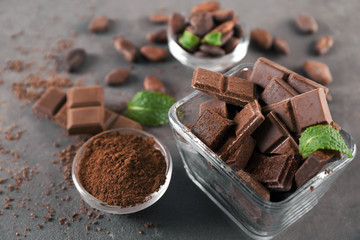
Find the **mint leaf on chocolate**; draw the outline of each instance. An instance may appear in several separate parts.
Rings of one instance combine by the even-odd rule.
[[[179,41],[180,45],[187,49],[191,49],[190,50],[196,47],[200,42],[200,38],[192,33],[186,30],[185,30],[183,34],[179,39]]]
[[[127,109],[125,115],[130,118],[144,125],[153,126],[161,125],[168,123],[168,111],[175,102],[175,100],[169,96],[165,94],[157,92],[142,91],[137,93],[134,97],[127,105]]]
[[[350,151],[345,142],[338,131],[333,128],[329,125],[315,125],[317,126],[308,127],[302,134],[299,140],[299,150],[304,159],[311,155],[314,151],[321,149],[326,149],[338,151],[344,153],[348,155],[348,157],[353,157]]]
[[[202,42],[210,45],[216,46],[220,46],[222,42],[221,40],[222,36],[222,33],[220,32],[211,32],[207,34],[206,34],[202,40]]]

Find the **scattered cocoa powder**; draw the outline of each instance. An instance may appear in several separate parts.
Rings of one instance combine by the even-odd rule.
[[[127,135],[121,135],[117,133],[110,133],[101,136],[93,140],[86,148],[80,163],[79,174],[80,182],[88,192],[100,200],[110,205],[115,205],[123,207],[128,207],[145,202],[147,197],[158,190],[165,181],[166,164],[165,159],[162,153],[154,147],[154,139],[129,134]]]

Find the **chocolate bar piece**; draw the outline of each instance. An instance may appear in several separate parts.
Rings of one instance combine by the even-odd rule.
[[[247,184],[261,197],[265,200],[270,200],[270,194],[268,190],[260,183],[249,174],[246,172],[242,170],[240,170],[235,173],[240,177],[241,180]]]
[[[293,115],[292,105],[291,104],[290,99],[287,99],[280,102],[266,106],[262,108],[262,111],[266,114],[270,113],[272,111],[276,112],[277,117],[282,121],[290,132],[296,132],[297,130],[295,119]]]
[[[229,131],[231,126],[234,125],[232,121],[222,117],[217,113],[206,109],[204,112],[196,122],[192,128],[191,131],[212,150],[215,151],[221,146],[222,142]]]
[[[227,164],[232,168],[237,171],[246,167],[248,161],[252,155],[253,151],[255,147],[255,140],[249,135],[243,138],[242,137],[242,142],[237,150],[231,155],[229,157],[226,161]]]
[[[221,148],[218,153],[220,157],[223,161],[227,161],[227,160],[240,146],[243,142],[243,138],[250,134],[254,132],[254,131],[265,119],[261,112],[260,106],[256,99],[253,102],[249,103],[235,116],[234,121],[236,124],[236,137],[229,137],[225,144]]]
[[[261,153],[276,154],[287,154],[298,153],[298,145],[287,130],[281,121],[276,116],[275,112],[270,112],[266,117],[264,122],[257,128],[253,135],[257,145]]]
[[[68,109],[67,128],[68,134],[72,135],[77,134],[95,134],[103,131],[104,119],[104,109],[100,106],[93,107],[89,107]]]
[[[66,104],[68,108],[67,115],[67,126],[68,134],[95,134],[100,132],[104,130],[104,91],[102,86],[88,86],[86,87],[77,87],[69,89],[67,95],[67,102]]]
[[[291,73],[287,80],[288,84],[299,93],[304,93],[318,88],[322,88],[325,90],[326,96],[329,90],[328,88],[318,83],[300,75],[296,73]]]
[[[141,124],[137,122],[122,115],[118,115],[116,119],[111,125],[109,128],[109,129],[126,128],[142,130],[143,129]]]
[[[64,104],[66,101],[66,94],[60,89],[55,87],[51,87],[46,90],[46,91],[37,102],[33,105],[32,110],[35,113],[41,116],[49,119],[53,119],[55,115],[60,109]]]
[[[199,116],[201,116],[205,110],[205,109],[212,110],[215,112],[216,112],[225,118],[229,118],[229,115],[226,103],[222,101],[220,101],[216,99],[212,99],[202,103],[200,106],[200,111]]]
[[[250,81],[233,76],[226,76],[220,73],[207,70],[201,68],[197,68],[194,73],[192,81],[192,87],[207,93],[217,98],[218,99],[227,103],[239,106],[244,106],[255,99],[256,91],[255,85]]]
[[[264,90],[261,95],[262,100],[268,105],[273,104],[292,97],[298,95],[298,93],[282,79],[275,77],[269,82],[269,83]]]
[[[255,154],[249,162],[246,170],[256,179],[265,185],[269,189],[273,191],[289,191],[291,188],[295,173],[296,172],[301,159],[301,155],[297,154],[293,154],[289,155],[285,154],[281,155],[277,155],[269,157],[259,154]]]
[[[295,181],[296,185],[299,189],[302,185],[313,177],[328,163],[337,155],[337,152],[329,150],[318,150],[310,155],[304,162],[300,167],[295,174]]]
[[[59,125],[65,128],[66,128],[67,124],[67,107],[66,103],[65,103],[58,112],[55,116],[54,118],[54,122]]]

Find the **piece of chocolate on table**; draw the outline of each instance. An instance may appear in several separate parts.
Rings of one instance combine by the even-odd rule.
[[[265,185],[269,189],[273,191],[288,191],[291,189],[293,180],[301,159],[301,155],[297,154],[293,154],[289,155],[285,154],[281,155],[277,155],[269,157],[259,154],[254,154],[247,166],[246,171],[250,173],[253,177]]]
[[[218,99],[227,103],[232,104],[238,106],[244,106],[251,101],[255,100],[256,94],[256,88],[254,84],[250,81],[233,76],[226,76],[220,73],[200,68],[197,68],[194,72],[192,83],[192,87],[198,90],[205,92]]]
[[[61,89],[54,87],[49,87],[36,103],[32,106],[32,111],[37,114],[48,119],[52,120],[54,117],[65,103],[66,101],[66,93],[61,90]]]
[[[215,152],[222,144],[222,142],[226,136],[233,124],[231,120],[224,118],[216,112],[206,109],[202,115],[199,118],[194,125],[191,130],[199,139],[211,149]]]

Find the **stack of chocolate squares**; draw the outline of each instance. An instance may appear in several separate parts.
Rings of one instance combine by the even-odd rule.
[[[70,88],[66,93],[61,89],[54,87],[49,88],[33,106],[32,110],[37,114],[48,119],[65,128],[66,128],[69,135],[88,134],[93,135],[106,130],[120,128],[127,128],[142,129],[142,126],[138,123],[124,116],[120,115],[105,108],[104,99],[104,91],[102,86],[87,86],[83,87],[78,87]]]
[[[327,88],[265,58],[259,58],[256,62],[252,72],[248,79],[237,77],[237,72],[232,76],[226,76],[222,74],[199,68],[195,70],[192,82],[193,88],[203,91],[214,98],[201,104],[199,117],[191,130],[195,135],[233,169],[237,172],[240,179],[252,186],[255,191],[266,200],[270,200],[270,195],[276,195],[280,192],[284,193],[298,188],[315,175],[330,161],[336,157],[336,153],[331,151],[317,151],[304,161],[299,153],[298,140],[301,134],[307,127],[320,124],[329,124],[334,125],[326,98]]]

